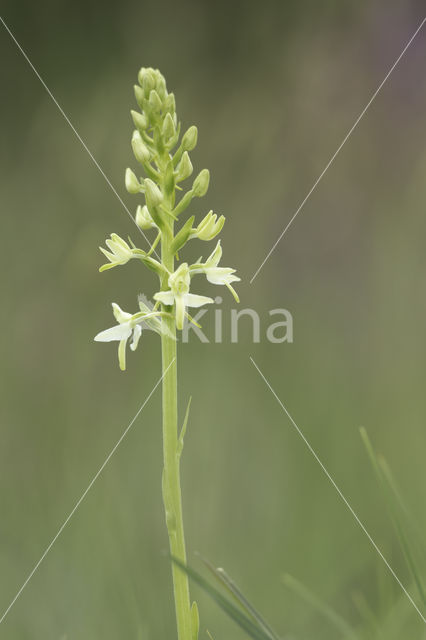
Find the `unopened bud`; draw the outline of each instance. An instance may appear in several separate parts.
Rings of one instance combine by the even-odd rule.
[[[131,115],[135,126],[139,131],[143,131],[147,128],[148,124],[146,117],[142,114],[133,110],[131,110]]]
[[[150,155],[151,155],[149,150],[144,143],[141,136],[139,132],[135,130],[133,133],[131,143],[134,154],[136,159],[142,164],[147,163],[150,159]]]
[[[134,85],[134,91],[136,100],[140,108],[143,109],[143,104],[145,97],[144,92],[140,86],[136,85]]]
[[[149,95],[151,90],[155,88],[156,82],[155,74],[152,69],[148,68],[141,68],[138,75],[138,80],[143,90],[146,97],[150,96]]]
[[[172,114],[174,114],[176,110],[176,106],[175,97],[173,93],[169,93],[165,99],[164,104],[164,109],[168,112]]]
[[[167,113],[164,120],[163,124],[162,131],[163,136],[166,141],[173,137],[174,136],[176,131],[173,119],[170,113]]]
[[[158,94],[161,100],[164,101],[167,95],[166,83],[164,78],[160,72],[158,72],[157,75],[156,87],[155,87]]]
[[[176,178],[178,182],[184,180],[190,176],[193,171],[193,167],[189,155],[187,151],[185,151],[182,156],[181,160],[177,168],[177,174]]]
[[[140,204],[137,208],[135,220],[139,228],[143,230],[146,230],[156,226],[152,219],[151,215],[146,205],[142,206]]]
[[[147,178],[144,182],[145,190],[145,195],[148,207],[149,208],[158,206],[162,202],[163,198],[162,192],[157,186],[151,179]]]
[[[136,176],[134,172],[128,167],[125,174],[125,184],[126,188],[129,193],[134,194],[139,193],[141,189],[141,185]]]
[[[210,175],[208,169],[203,169],[198,175],[194,181],[192,187],[194,197],[203,197],[207,192],[209,184]]]
[[[196,147],[197,141],[198,131],[196,126],[191,126],[185,133],[182,139],[182,143],[181,143],[183,150],[190,151]]]
[[[162,104],[161,100],[156,90],[151,90],[150,94],[149,95],[149,103],[152,108],[155,112],[159,112],[161,110]]]

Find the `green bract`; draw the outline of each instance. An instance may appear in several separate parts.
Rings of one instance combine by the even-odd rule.
[[[220,242],[205,263],[181,264],[176,271],[173,267],[174,257],[180,254],[190,239],[209,241],[216,237],[223,228],[225,217],[214,214],[211,210],[194,226],[194,216],[190,217],[175,230],[176,222],[191,203],[192,199],[204,197],[209,187],[210,175],[208,169],[202,169],[193,181],[192,187],[180,195],[180,201],[176,202],[177,185],[191,176],[193,168],[189,153],[197,144],[198,131],[195,126],[189,127],[180,139],[181,125],[177,118],[175,98],[172,93],[168,93],[164,77],[157,69],[142,68],[138,75],[139,84],[135,86],[135,96],[141,112],[132,110],[131,114],[135,129],[132,135],[131,144],[136,159],[144,169],[145,177],[138,178],[134,171],[128,167],[125,176],[126,190],[132,194],[144,194],[145,202],[137,205],[135,221],[138,227],[143,230],[153,229],[157,234],[150,251],[146,252],[134,245],[130,246],[115,233],[106,242],[108,249],[100,248],[109,261],[101,267],[102,271],[127,263],[131,258],[136,258],[158,274],[160,281],[160,290],[154,293],[155,313],[161,303],[163,312],[173,315],[177,329],[183,328],[187,307],[196,307],[213,302],[211,298],[190,293],[191,279],[195,274],[204,274],[210,283],[227,286],[238,302],[238,297],[231,283],[239,280],[232,268],[217,267],[222,254]],[[116,314],[120,329],[116,335],[130,332],[126,338],[120,339],[120,366],[124,369],[125,363],[123,352],[127,340],[135,330],[121,320],[124,316],[129,319],[135,316],[128,314],[119,318]],[[96,340],[119,339],[104,337],[113,335],[110,329],[97,335]],[[151,256],[159,242],[162,249],[161,259],[157,260]],[[143,317],[143,312],[138,312],[139,317]],[[138,343],[134,340],[134,349]]]

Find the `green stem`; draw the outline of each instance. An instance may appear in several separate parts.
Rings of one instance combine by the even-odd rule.
[[[176,330],[174,317],[167,316],[161,319],[168,331],[162,334],[162,364],[163,378],[162,382],[163,396],[163,454],[164,458],[163,479],[163,496],[171,556],[178,558],[186,566],[186,555],[182,509],[182,502],[180,480],[180,456],[178,448],[177,403],[177,369]],[[178,634],[178,640],[192,640],[191,623],[191,612],[188,576],[177,566],[173,564],[172,569],[175,606]],[[174,269],[174,257],[170,250],[171,238],[163,233],[162,244],[162,263],[172,273]],[[162,285],[162,289],[168,289],[166,278]],[[164,307],[164,310],[170,311],[170,307]]]

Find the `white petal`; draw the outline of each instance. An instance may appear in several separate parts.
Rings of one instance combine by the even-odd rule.
[[[126,323],[120,324],[99,333],[95,336],[94,341],[105,342],[120,340],[125,340],[129,338],[132,332],[131,327]]]
[[[216,267],[220,260],[222,256],[222,254],[221,241],[219,240],[214,250],[207,260],[206,263],[207,265]]]
[[[130,319],[132,317],[130,313],[126,312],[125,312],[120,308],[118,304],[114,303],[112,303],[114,318],[120,323],[124,323]]]
[[[110,262],[114,262],[116,259],[115,255],[112,253],[111,253],[104,248],[103,247],[99,247],[100,250]]]
[[[162,304],[167,305],[173,305],[174,303],[174,297],[172,292],[170,291],[167,291],[163,292],[159,292],[154,295],[154,299],[160,301]]]
[[[199,307],[205,304],[212,303],[214,302],[212,298],[209,297],[192,294],[189,293],[184,296],[185,305],[189,307]]]
[[[220,285],[230,283],[236,281],[240,281],[240,278],[234,275],[235,270],[230,268],[218,268],[214,268],[206,269],[206,274],[207,280],[213,284],[217,284]]]
[[[142,333],[142,328],[140,324],[137,324],[134,329],[133,332],[133,338],[130,347],[132,351],[135,351],[138,345],[139,340]]]

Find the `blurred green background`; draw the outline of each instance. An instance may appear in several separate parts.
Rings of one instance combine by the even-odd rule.
[[[426,267],[425,31],[421,32],[354,133],[252,285],[248,282],[422,19],[423,1],[394,1],[170,2],[154,3],[20,2],[2,1],[2,16],[132,212],[139,200],[124,191],[124,169],[136,165],[130,149],[132,90],[139,66],[159,66],[177,97],[178,113],[184,127],[197,123],[200,143],[192,156],[195,168],[209,167],[212,179],[209,193],[191,212],[204,214],[210,208],[228,217],[223,235],[224,263],[238,267],[242,306],[257,309],[262,319],[262,342],[253,344],[247,319],[238,344],[230,344],[229,317],[233,299],[209,285],[202,294],[223,296],[224,344],[192,342],[179,347],[181,413],[190,394],[193,400],[183,460],[184,509],[190,562],[200,569],[195,550],[226,569],[285,638],[332,640],[340,635],[279,581],[284,570],[294,575],[356,626],[362,620],[353,599],[359,593],[378,616],[385,638],[421,638],[424,626],[248,359],[252,355],[400,577],[416,597],[358,432],[364,424],[375,446],[386,456],[422,532],[425,528],[426,305],[424,276]],[[119,372],[115,346],[93,343],[93,335],[112,324],[111,300],[132,311],[138,292],[155,293],[155,277],[135,264],[99,275],[102,257],[97,248],[111,232],[139,237],[129,218],[4,28],[0,28],[1,77],[1,185],[2,275],[0,505],[0,609],[4,611],[161,374],[158,335],[144,334],[137,354],[129,354],[127,373]],[[0,637],[10,639],[175,638],[174,616],[160,486],[161,464],[160,392],[156,392],[0,627]],[[243,639],[243,634],[195,587],[201,611],[201,637]],[[269,308],[290,309],[294,319],[294,344],[270,345],[265,338]],[[213,310],[202,325],[212,334]]]

